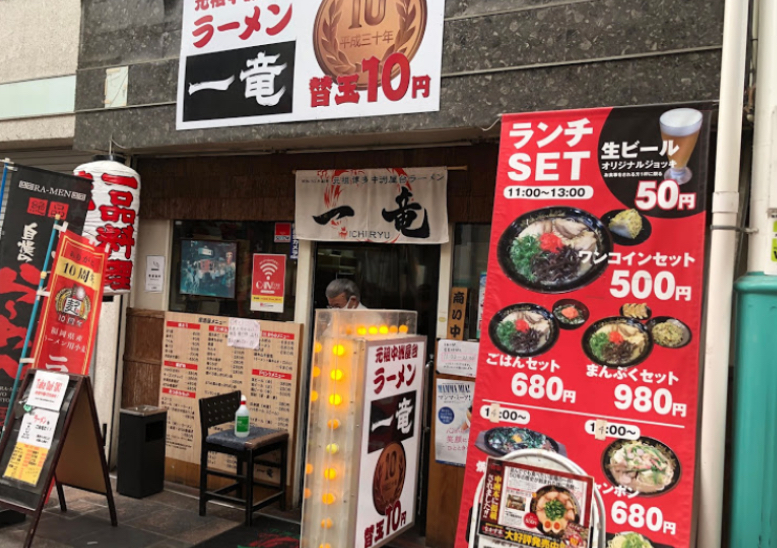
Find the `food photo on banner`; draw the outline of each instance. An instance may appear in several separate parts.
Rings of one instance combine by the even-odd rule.
[[[45,261],[47,248],[57,215],[67,224],[67,230],[79,236],[83,229],[91,194],[91,183],[86,179],[14,164],[10,169],[6,183],[7,202],[0,240],[0,420],[5,416],[8,404],[32,313],[37,291]]]
[[[376,6],[356,0],[277,0],[266,9],[248,2],[202,2],[198,0],[184,0],[183,5],[176,127],[180,130],[437,111],[440,105],[440,93],[444,3],[424,0],[387,0]]]
[[[566,456],[593,478],[606,506],[606,529],[611,547],[690,547],[695,486],[701,326],[705,249],[707,178],[711,110],[703,104],[686,107],[597,109],[504,116],[482,326],[467,465],[455,548],[466,547],[476,488],[486,469],[488,459],[524,449],[543,449]]]
[[[49,295],[45,298],[39,322],[33,356],[35,369],[83,375],[88,374],[100,316],[107,257],[104,251],[92,245],[88,239],[64,231],[60,236],[47,287]]]

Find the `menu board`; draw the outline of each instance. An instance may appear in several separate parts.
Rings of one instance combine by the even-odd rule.
[[[251,425],[289,431],[289,470],[294,452],[298,389],[298,378],[302,325],[293,323],[262,321],[254,332],[261,335],[255,348],[243,348],[252,345],[230,346],[230,318],[167,312],[165,319],[165,333],[160,398],[160,405],[168,408],[167,457],[199,464],[201,442],[198,405],[198,399],[238,390],[247,397],[250,414]],[[234,471],[234,458],[225,455],[209,454],[209,466],[229,471]],[[256,476],[265,480],[278,479],[270,470],[268,477]]]
[[[501,144],[471,432],[456,548],[466,547],[465,533],[476,485],[486,470],[486,459],[522,449],[543,449],[567,456],[593,478],[606,504],[607,531],[617,544],[689,548],[693,516],[705,238],[710,112],[702,108],[643,108],[583,110],[504,116]]]

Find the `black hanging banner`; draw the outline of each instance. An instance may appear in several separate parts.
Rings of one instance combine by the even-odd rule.
[[[67,230],[81,236],[91,197],[91,181],[83,178],[13,164],[6,185],[7,203],[0,238],[0,423],[4,419],[30,319],[51,232],[57,215],[68,224]]]

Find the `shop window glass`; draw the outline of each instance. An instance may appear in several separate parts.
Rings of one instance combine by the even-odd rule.
[[[457,224],[455,228],[453,264],[453,287],[465,287],[469,289],[469,293],[464,338],[468,340],[480,339],[478,328],[478,317],[480,302],[479,297],[480,293],[481,277],[485,276],[487,268],[491,225],[485,224]]]
[[[297,260],[290,260],[291,242],[275,243],[275,222],[191,221],[175,221],[174,226],[174,236],[171,263],[170,298],[169,311],[280,321],[294,321]],[[250,296],[253,256],[257,253],[283,254],[287,256],[286,265],[284,308],[283,313],[253,312],[250,308]],[[205,247],[205,255],[199,252]],[[234,275],[234,283],[229,280]]]

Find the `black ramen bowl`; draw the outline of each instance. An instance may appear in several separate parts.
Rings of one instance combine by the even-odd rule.
[[[541,433],[522,427],[496,427],[487,431],[484,436],[484,444],[491,451],[501,455],[506,455],[516,450],[533,449],[540,449],[551,450],[556,453],[560,453],[560,448],[557,442],[551,438]],[[513,436],[518,436],[522,441],[514,441]],[[544,447],[546,441],[551,449]]]
[[[531,211],[519,217],[510,224],[499,239],[497,250],[497,258],[502,269],[513,282],[531,291],[549,294],[571,292],[592,283],[606,270],[608,263],[606,259],[592,266],[589,270],[580,275],[553,282],[544,282],[540,280],[530,280],[518,271],[510,256],[510,248],[514,240],[530,225],[537,222],[562,218],[570,219],[583,224],[594,233],[597,243],[595,252],[600,256],[611,253],[613,249],[613,241],[610,233],[600,219],[585,211],[575,208],[560,206],[554,206]],[[594,255],[588,259],[593,263]]]
[[[554,345],[558,338],[559,330],[557,321],[551,312],[541,306],[531,303],[519,303],[507,307],[501,310],[494,315],[489,324],[489,335],[494,345],[503,352],[512,356],[527,357],[535,356],[543,353],[550,349]],[[509,346],[501,341],[498,335],[498,330],[499,326],[505,319],[508,315],[521,311],[527,311],[540,314],[549,323],[549,328],[547,340],[534,348],[525,350],[520,350]]]
[[[692,334],[690,328],[683,322],[675,318],[667,316],[660,316],[652,319],[646,325],[652,336],[655,344],[662,347],[670,349],[676,349],[681,348],[689,344],[692,339]],[[657,341],[653,335],[653,330],[656,326],[666,322],[673,323],[683,331],[683,337],[680,343],[673,346],[662,344],[658,341]]]
[[[612,368],[632,367],[644,361],[651,353],[653,346],[653,340],[647,327],[638,320],[624,317],[617,316],[602,319],[592,324],[585,332],[582,339],[582,347],[587,357],[595,363]],[[601,328],[610,324],[625,324],[634,327],[645,335],[646,342],[644,347],[640,353],[635,357],[627,361],[620,363],[610,363],[598,357],[593,351],[591,347],[591,339],[596,332]]]
[[[627,210],[623,209],[616,210],[611,211],[602,216],[601,221],[607,228],[611,235],[614,242],[619,245],[626,246],[635,246],[644,243],[652,234],[652,226],[646,216],[638,212],[642,220],[642,229],[633,239],[616,233],[609,229],[610,222],[618,214]]]
[[[561,299],[553,305],[552,311],[561,329],[572,330],[580,328],[588,321],[590,314],[589,310],[586,305],[579,301],[574,299]],[[569,306],[574,306],[580,314],[581,321],[576,324],[572,323],[561,314],[560,310]]]
[[[624,487],[630,489],[630,485],[623,485],[617,481],[610,467],[610,462],[613,455],[622,447],[626,444],[636,442],[651,446],[658,450],[667,460],[671,462],[674,468],[674,473],[670,482],[665,486],[659,490],[654,492],[643,492],[635,489],[639,496],[652,497],[662,495],[673,489],[678,483],[681,477],[681,465],[675,453],[665,444],[655,439],[647,437],[641,437],[637,440],[631,441],[632,440],[619,439],[610,444],[604,451],[602,455],[602,468],[605,476],[611,485]]]
[[[538,502],[541,497],[550,491],[554,491],[568,495],[575,506],[575,518],[571,523],[579,523],[580,519],[580,506],[576,498],[571,491],[565,488],[551,485],[548,485],[538,490],[532,498],[530,505],[530,511],[536,515],[538,511]],[[545,529],[543,523],[539,522],[537,526],[538,530],[546,535],[558,538],[562,538],[567,530],[554,531]]]

